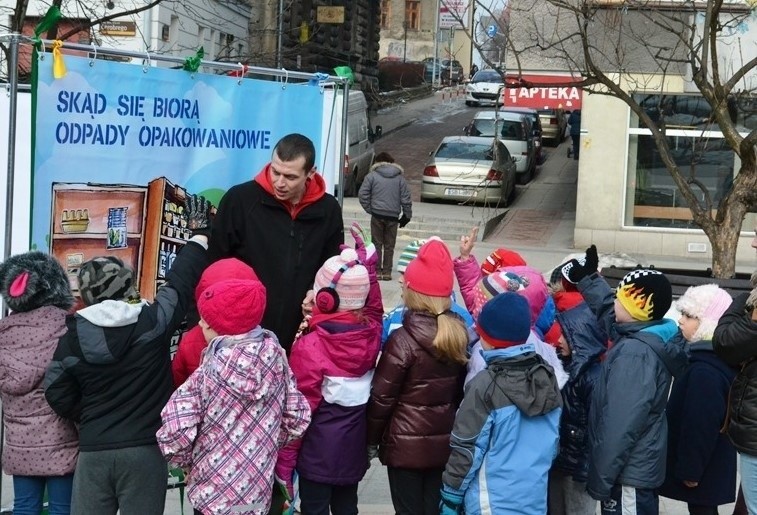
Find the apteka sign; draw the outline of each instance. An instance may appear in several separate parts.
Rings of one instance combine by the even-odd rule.
[[[565,84],[581,80],[580,77],[575,77],[564,75],[522,75],[520,76],[507,76],[507,82],[511,83],[519,80],[528,83],[542,84],[538,86],[530,87],[505,88],[503,102],[505,106],[526,107],[537,109],[554,109],[559,108],[569,110],[580,109],[582,102],[582,90],[575,86],[566,86]],[[544,84],[555,84],[548,86],[544,86]]]

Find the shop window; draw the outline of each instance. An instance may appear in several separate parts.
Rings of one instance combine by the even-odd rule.
[[[408,30],[420,30],[420,1],[412,0],[407,0],[405,3],[405,20],[406,26]]]
[[[629,138],[629,177],[627,223],[637,226],[696,228],[686,200],[674,182],[663,161],[651,135],[631,134]],[[717,208],[721,200],[731,189],[734,175],[740,166],[739,158],[727,145],[722,137],[702,136],[701,131],[668,131],[667,141],[673,158],[685,177],[695,182],[693,188],[701,205],[705,205],[705,198],[709,197],[713,209]]]
[[[391,15],[391,0],[381,0],[380,26],[381,29],[388,29],[389,27]]]

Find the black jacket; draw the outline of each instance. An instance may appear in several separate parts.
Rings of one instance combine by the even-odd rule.
[[[741,367],[731,387],[729,412],[728,433],[736,449],[752,456],[757,456],[757,358],[757,322],[751,319],[751,313],[746,310],[747,293],[737,297],[720,320],[713,337],[713,346],[717,355],[730,365]]]
[[[333,196],[326,194],[301,210],[293,220],[285,207],[254,180],[233,187],[224,195],[213,223],[209,251],[211,262],[226,257],[236,257],[251,266],[266,287],[267,305],[261,325],[276,334],[282,346],[289,351],[302,318],[301,305],[306,293],[312,286],[316,273],[327,259],[339,253],[339,246],[345,241],[341,208]]]
[[[607,335],[599,326],[593,313],[585,302],[556,315],[564,335],[572,350],[571,358],[564,366],[570,377],[562,390],[563,406],[560,423],[559,453],[553,465],[557,469],[570,474],[576,481],[586,482],[588,477],[589,443],[588,432],[589,412],[593,390],[599,378],[601,369],[599,359],[606,349]]]
[[[711,341],[703,341],[690,345],[690,365],[684,374],[674,382],[667,407],[667,416],[669,429],[666,480],[659,493],[663,496],[702,506],[716,506],[734,501],[736,490],[736,452],[729,440],[720,430],[726,415],[728,391],[736,372],[714,354]],[[700,483],[696,488],[686,487],[682,481],[692,481]]]
[[[167,277],[167,284],[158,290],[154,303],[131,304],[121,301],[106,301],[83,309],[66,319],[67,332],[60,340],[45,377],[45,396],[51,407],[61,416],[79,422],[80,451],[94,451],[156,444],[155,434],[161,424],[160,413],[173,391],[170,358],[171,337],[181,323],[193,298],[194,289],[207,263],[206,251],[197,243],[189,242],[179,253]]]

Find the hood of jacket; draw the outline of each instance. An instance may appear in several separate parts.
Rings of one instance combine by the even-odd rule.
[[[541,357],[536,354],[534,346],[528,343],[514,347],[482,351],[488,369],[493,375],[493,381],[490,388],[501,388],[513,404],[522,412],[528,416],[532,417],[546,414],[562,406],[562,398],[554,374]]]
[[[403,318],[403,327],[405,327],[411,337],[416,341],[419,346],[427,352],[435,356],[439,356],[433,344],[437,331],[437,320],[435,316],[429,313],[407,309]]]
[[[324,196],[326,191],[326,185],[324,180],[319,173],[313,173],[310,179],[306,183],[306,188],[302,198],[299,203],[295,204],[287,201],[276,200],[286,208],[292,218],[295,219],[301,210],[312,204]],[[275,194],[273,186],[270,179],[270,162],[256,175],[254,180],[268,193],[275,199]]]
[[[344,331],[336,331],[328,324],[319,324],[315,326],[314,332],[323,343],[322,347],[323,351],[334,364],[342,370],[354,377],[361,376],[374,367],[381,347],[381,327],[373,323],[369,323],[361,327]]]
[[[235,395],[256,401],[269,395],[271,390],[284,377],[285,373],[281,366],[282,361],[279,355],[284,352],[274,334],[258,326],[248,333],[241,335],[216,337],[210,343],[203,356],[202,368],[213,381],[222,384]],[[277,345],[270,345],[265,342],[272,339]]]
[[[658,321],[615,324],[615,329],[620,337],[634,338],[647,345],[659,356],[673,377],[678,377],[686,368],[688,364],[688,358],[686,350],[686,343],[676,323],[672,320],[664,318]]]
[[[564,336],[571,348],[571,356],[566,366],[572,380],[577,378],[606,351],[607,335],[601,328],[594,314],[586,303],[581,303],[566,311],[557,313],[556,317],[562,329]]]
[[[133,345],[132,334],[143,306],[148,302],[144,300],[135,304],[128,303],[124,301],[108,300],[79,310],[74,316],[81,351],[85,361],[91,364],[110,364],[120,361]]]
[[[391,178],[395,177],[404,173],[404,169],[399,165],[395,163],[377,162],[371,166],[370,171],[374,171],[382,176],[386,178]]]

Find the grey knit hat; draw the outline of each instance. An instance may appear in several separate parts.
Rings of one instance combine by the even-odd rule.
[[[94,258],[82,264],[78,275],[79,291],[83,302],[88,306],[96,304],[105,300],[114,300],[132,302],[138,301],[140,297],[134,286],[134,278],[132,270],[126,266],[119,258],[108,256]]]
[[[0,264],[0,292],[7,306],[14,312],[26,312],[45,306],[55,306],[66,310],[70,309],[74,302],[66,272],[57,260],[48,254],[36,251],[10,256],[4,263]]]

